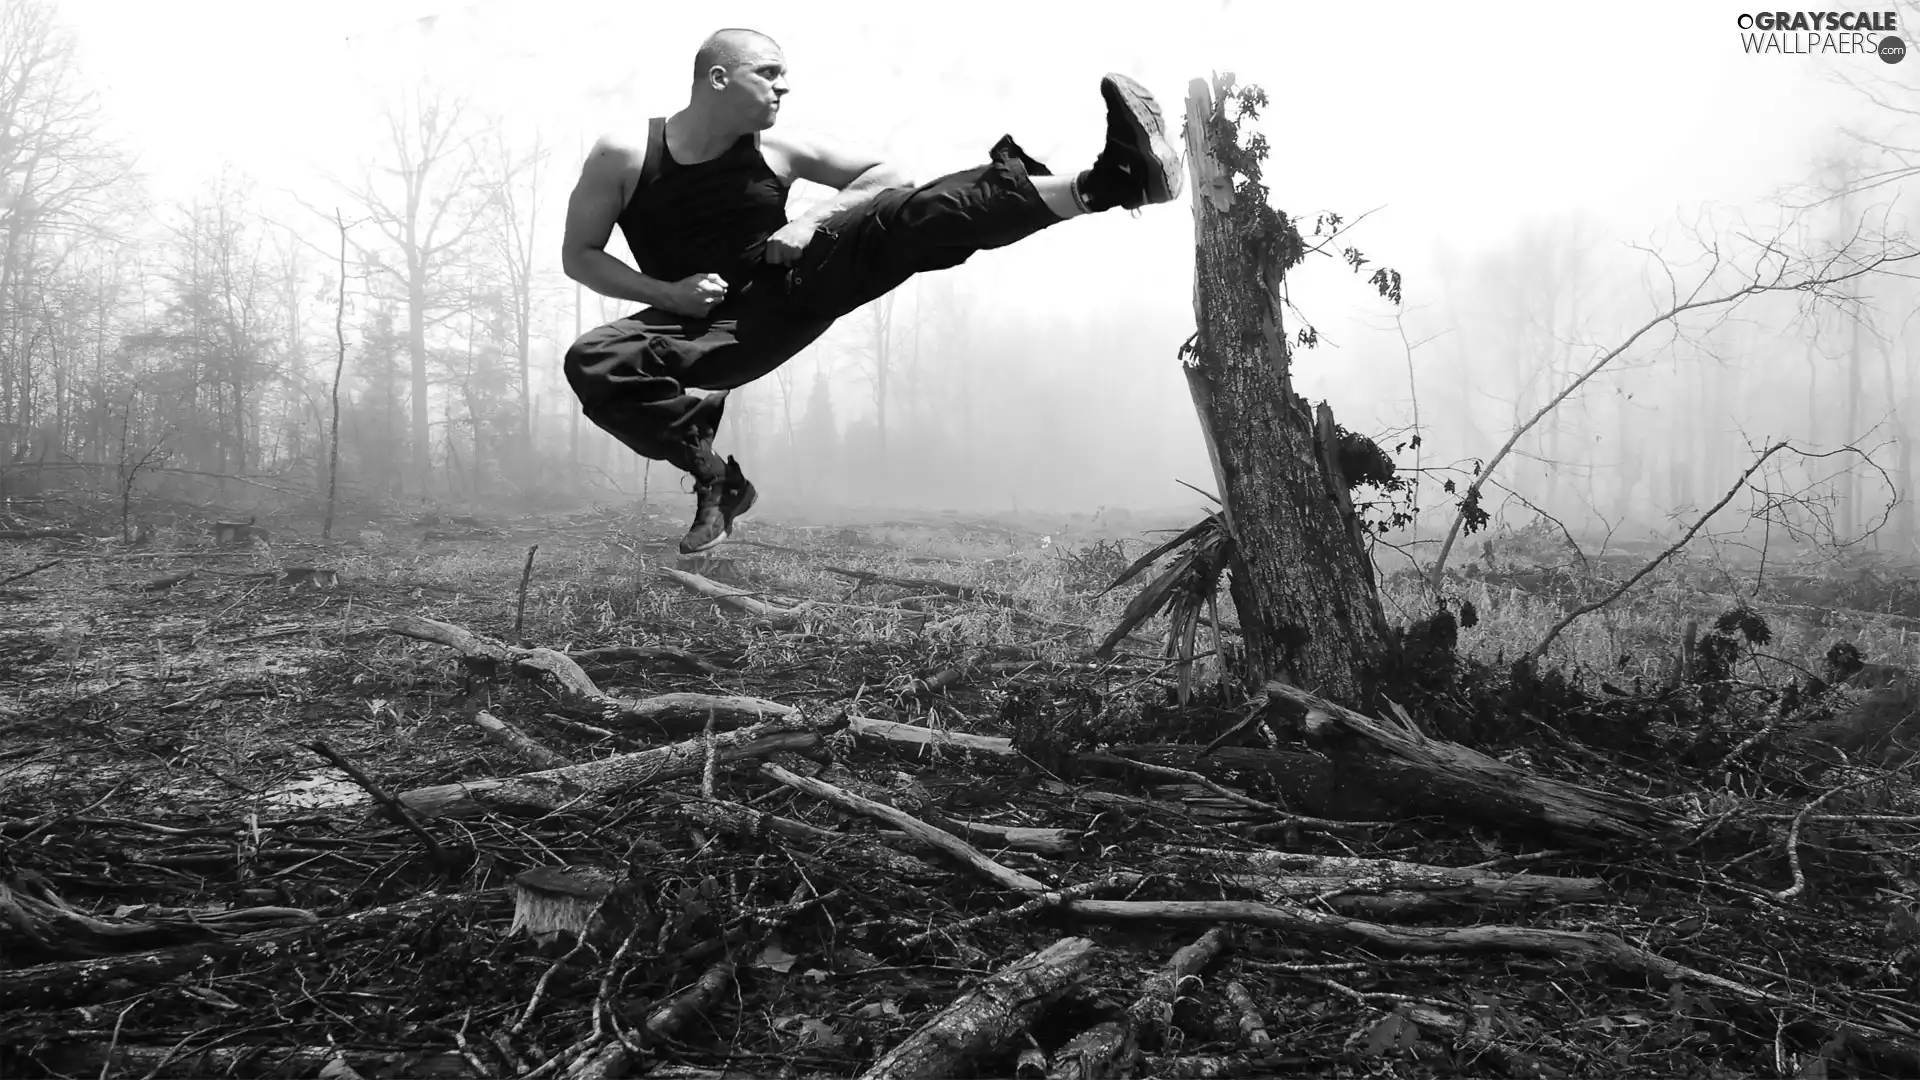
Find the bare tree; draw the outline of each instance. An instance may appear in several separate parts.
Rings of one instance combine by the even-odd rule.
[[[74,37],[56,22],[54,5],[46,0],[12,0],[0,7],[0,439],[11,433],[23,434],[34,425],[35,352],[57,346],[61,325],[45,321],[53,304],[45,292],[60,287],[51,274],[72,250],[73,238],[113,239],[117,188],[128,175],[127,163],[97,134],[95,102],[78,87]]]
[[[416,492],[425,492],[431,468],[431,425],[427,331],[458,310],[439,283],[443,271],[458,264],[464,244],[483,218],[485,193],[477,178],[478,162],[460,103],[435,90],[406,94],[385,113],[388,159],[364,174],[361,183],[347,189],[385,241],[385,249],[353,242],[365,262],[398,289],[405,302],[411,395],[411,479]]]
[[[519,416],[518,439],[524,455],[530,458],[532,447],[532,397],[530,387],[530,348],[535,296],[535,253],[537,248],[542,170],[551,152],[538,136],[524,153],[516,153],[495,124],[495,134],[488,149],[488,181],[490,213],[487,218],[486,237],[488,247],[504,273],[517,373]]]
[[[1828,252],[1816,254],[1794,251],[1784,236],[1749,243],[1748,250],[1737,257],[1726,253],[1717,239],[1705,241],[1706,267],[1689,283],[1682,283],[1670,265],[1657,252],[1646,251],[1667,279],[1666,296],[1658,302],[1659,310],[1614,347],[1598,351],[1570,382],[1518,423],[1461,494],[1446,538],[1429,574],[1438,588],[1450,553],[1463,527],[1486,520],[1481,498],[1486,482],[1524,437],[1594,377],[1634,349],[1648,335],[1661,330],[1678,337],[1693,312],[1724,315],[1759,296],[1785,294],[1845,304],[1847,287],[1866,277],[1894,272],[1910,264],[1920,253],[1899,238],[1869,236],[1861,225],[1845,243]]]

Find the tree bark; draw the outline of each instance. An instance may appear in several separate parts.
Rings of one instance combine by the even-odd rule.
[[[1196,230],[1195,308],[1198,331],[1185,372],[1216,476],[1233,545],[1231,590],[1245,633],[1247,674],[1253,685],[1280,676],[1344,703],[1362,703],[1388,635],[1371,568],[1332,448],[1321,439],[1334,428],[1324,405],[1322,418],[1293,390],[1277,292],[1287,265],[1299,258],[1299,237],[1285,217],[1267,207],[1265,188],[1258,182],[1258,151],[1242,147],[1226,106],[1233,92],[1231,75],[1190,83],[1186,131]]]

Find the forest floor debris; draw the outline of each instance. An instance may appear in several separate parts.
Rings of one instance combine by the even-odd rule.
[[[245,553],[185,529],[126,545],[84,521],[32,522],[0,555],[0,1073],[10,1076],[1265,1076],[1893,1076],[1920,1073],[1920,836],[1910,568],[1880,562],[1824,577],[1805,560],[1729,605],[1725,577],[1679,558],[1618,604],[1570,627],[1540,668],[1509,668],[1559,616],[1634,570],[1629,558],[1569,559],[1527,535],[1491,543],[1452,578],[1456,672],[1418,671],[1381,715],[1348,714],[1292,687],[1234,696],[1200,685],[1184,709],[1154,622],[1098,658],[1129,597],[1096,594],[1159,536],[1043,544],[1003,522],[901,518],[826,529],[762,523],[711,557],[673,557],[675,521],[600,510],[565,517],[368,521],[331,543],[286,520]],[[1426,614],[1413,575],[1391,575],[1383,591],[1401,622]]]

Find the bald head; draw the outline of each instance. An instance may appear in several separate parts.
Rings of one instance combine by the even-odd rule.
[[[696,51],[694,78],[696,83],[705,81],[715,66],[730,72],[741,64],[751,62],[762,52],[779,50],[778,44],[767,35],[750,29],[726,28],[712,33]]]

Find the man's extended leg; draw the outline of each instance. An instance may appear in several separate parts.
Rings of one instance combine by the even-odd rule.
[[[1160,109],[1143,87],[1124,76],[1109,74],[1100,85],[1107,104],[1107,142],[1092,167],[1072,177],[1057,177],[1004,136],[993,148],[989,165],[946,175],[919,187],[888,190],[824,222],[792,273],[790,300],[809,313],[833,319],[891,291],[913,275],[958,266],[975,252],[1009,245],[1078,213],[1137,207],[1171,200],[1180,192],[1182,176],[1180,160],[1167,138]]]

